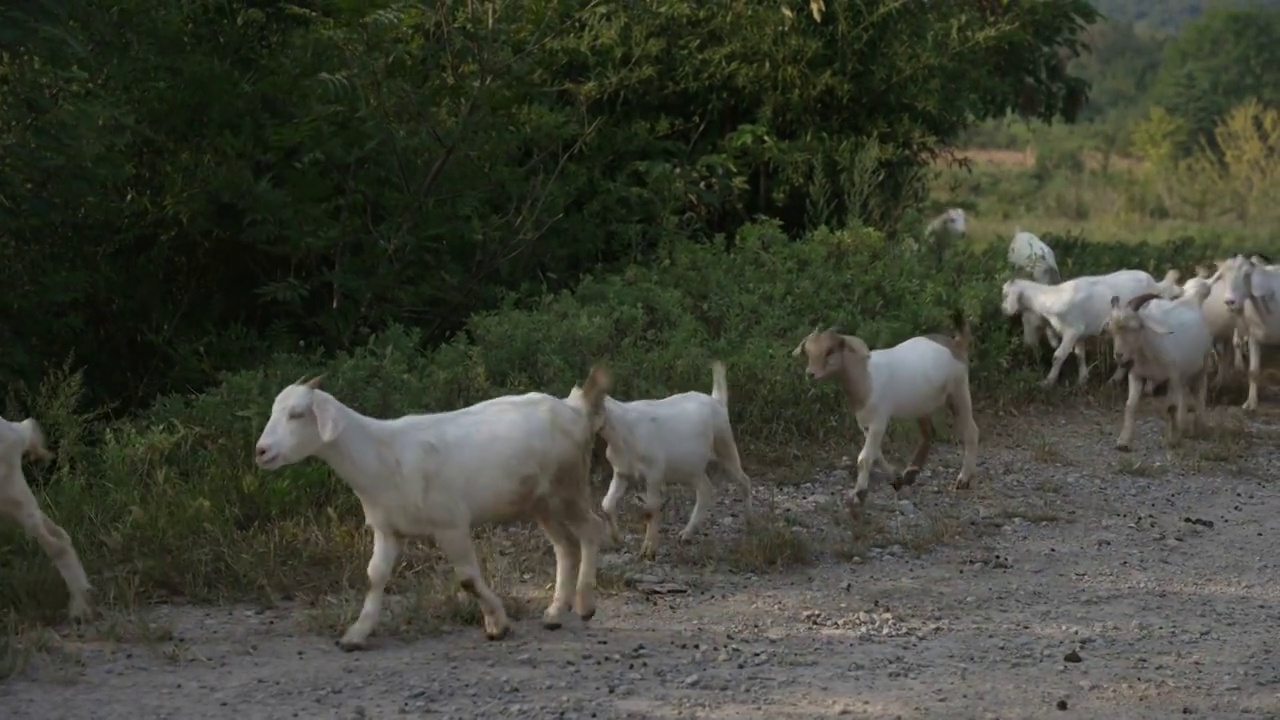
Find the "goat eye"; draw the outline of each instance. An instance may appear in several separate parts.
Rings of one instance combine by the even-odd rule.
[[[298,410],[288,412],[287,420],[298,420],[304,418],[305,412]]]

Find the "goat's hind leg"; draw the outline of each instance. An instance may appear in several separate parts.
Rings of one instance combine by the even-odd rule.
[[[926,460],[930,449],[934,428],[930,417],[926,416],[917,420],[920,438],[910,464],[904,470],[901,476],[896,478],[892,482],[892,486],[896,492],[905,486],[911,486],[915,484]]]
[[[88,620],[93,614],[88,599],[90,583],[69,535],[34,505],[34,496],[18,519],[25,531],[38,542],[63,579],[69,594],[68,616],[74,621]]]
[[[663,501],[662,492],[662,484],[664,480],[665,468],[644,468],[641,474],[645,488],[644,509],[643,513],[646,523],[645,537],[640,550],[640,558],[652,559],[656,557],[660,537],[661,515]]]
[[[486,637],[491,640],[499,640],[504,638],[510,633],[510,625],[502,602],[483,580],[469,528],[453,528],[435,532],[436,544],[453,567],[463,589],[476,598],[483,614]],[[375,557],[377,553],[377,545],[375,545]]]
[[[583,621],[591,620],[596,611],[596,593],[600,547],[607,529],[606,524],[591,511],[589,498],[584,496],[576,512],[572,512],[565,521],[577,542],[575,555],[577,571],[577,581],[574,608]]]
[[[576,535],[567,523],[547,515],[543,515],[538,518],[538,524],[552,545],[556,563],[553,596],[550,604],[543,614],[543,626],[553,631],[562,627],[564,614],[569,611],[572,587],[579,570],[581,559],[581,552]]]
[[[705,471],[692,476],[691,480],[695,493],[695,503],[686,526],[680,532],[678,537],[681,542],[689,542],[700,524],[705,520],[714,496],[714,489]]]
[[[954,490],[968,489],[971,485],[973,477],[976,473],[976,462],[980,433],[973,416],[972,400],[967,380],[954,390],[948,400],[956,425],[960,430],[963,446],[962,468],[953,485]]]

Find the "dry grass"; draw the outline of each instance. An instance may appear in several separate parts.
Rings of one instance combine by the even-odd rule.
[[[1023,150],[983,148],[966,148],[955,150],[956,159],[966,159],[973,165],[1025,170],[1033,168],[1036,164],[1037,152],[1033,145]],[[1085,152],[1082,159],[1088,170],[1099,170],[1105,167],[1120,170],[1137,170],[1145,167],[1146,163],[1142,159],[1113,155],[1108,159],[1101,153],[1094,151]],[[935,165],[947,165],[947,160],[943,158],[935,161]]]

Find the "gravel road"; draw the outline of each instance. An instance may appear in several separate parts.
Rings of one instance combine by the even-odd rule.
[[[1210,414],[1221,431],[1172,451],[1163,446],[1156,417],[1141,420],[1136,451],[1124,455],[1113,449],[1120,409],[1059,412],[1051,419],[985,417],[978,488],[958,498],[947,489],[958,466],[958,449],[946,433],[920,482],[895,499],[886,482],[872,483],[872,504],[858,523],[843,515],[835,499],[852,486],[848,473],[833,466],[802,482],[757,481],[756,502],[808,537],[817,558],[811,565],[758,574],[735,573],[674,546],[692,499],[688,489],[669,489],[662,551],[656,563],[640,563],[618,549],[608,554],[608,571],[624,579],[604,594],[595,620],[544,631],[535,615],[518,621],[509,640],[487,643],[476,626],[416,636],[383,625],[366,653],[341,653],[330,630],[317,631],[304,608],[163,606],[146,612],[146,622],[173,630],[161,640],[120,642],[103,629],[61,634],[0,687],[0,706],[9,720],[93,719],[458,718],[1041,718],[1280,717],[1280,654],[1274,645],[1280,610],[1275,541],[1280,505],[1276,414],[1246,419],[1238,407],[1218,407]],[[737,487],[722,483],[699,547],[729,543],[743,531]],[[890,456],[901,463],[914,436],[900,429]],[[550,593],[531,588],[540,608]],[[626,548],[636,549],[641,538],[632,530]]]

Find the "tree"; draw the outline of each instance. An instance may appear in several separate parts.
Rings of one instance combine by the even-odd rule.
[[[87,384],[103,396],[135,404],[160,390],[206,384],[217,372],[254,362],[282,344],[347,348],[393,321],[418,326],[432,343],[446,339],[472,313],[569,285],[594,268],[646,261],[672,240],[706,241],[761,215],[779,217],[794,235],[820,222],[864,221],[893,232],[912,203],[923,197],[926,164],[968,124],[1016,109],[1046,121],[1076,118],[1088,85],[1067,69],[1084,26],[1097,18],[1087,0],[1044,2],[935,0],[926,14],[908,0],[773,3],[589,0],[275,1],[55,0],[62,11],[23,17],[23,32],[0,35],[0,210],[0,283],[11,289],[0,312],[0,373],[29,380],[76,348],[92,355]]]
[[[1188,24],[1180,35],[1167,46],[1164,61],[1152,92],[1152,102],[1164,108],[1188,128],[1188,136],[1178,151],[1183,155],[1193,152],[1204,142],[1215,145],[1214,125],[1234,107],[1251,97],[1270,107],[1280,106],[1280,8],[1255,7],[1247,9],[1216,9],[1206,12],[1203,18]]]

